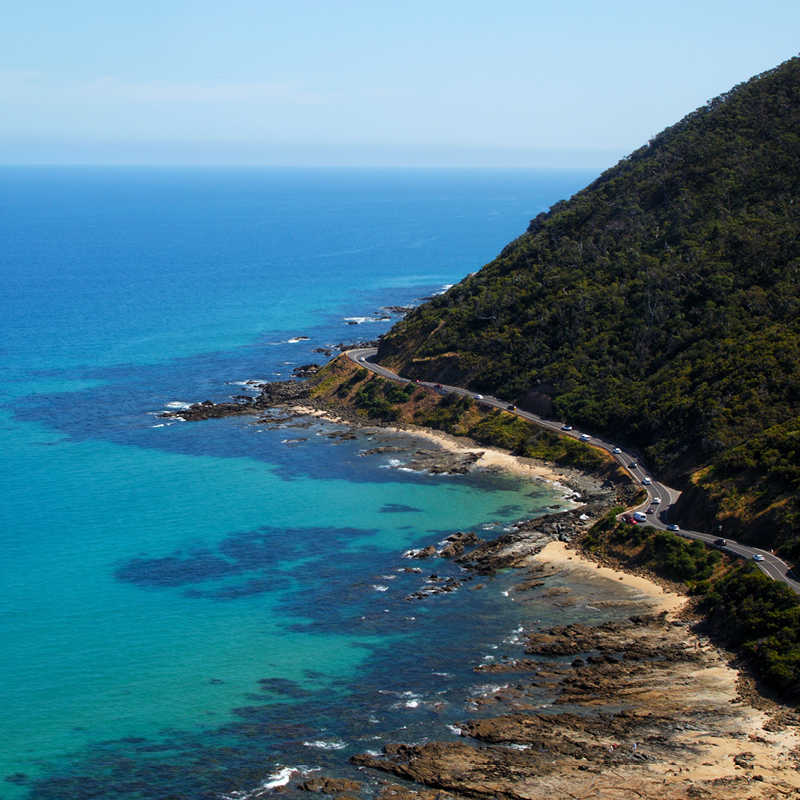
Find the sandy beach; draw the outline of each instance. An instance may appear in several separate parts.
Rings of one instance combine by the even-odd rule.
[[[569,570],[576,573],[576,579],[580,579],[579,570],[590,570],[595,577],[600,577],[620,582],[639,593],[643,601],[650,605],[654,613],[665,611],[671,614],[682,608],[688,600],[686,596],[666,590],[656,583],[643,577],[634,575],[605,566],[599,565],[587,559],[563,542],[553,541],[546,545],[536,558],[556,568]]]
[[[476,467],[493,468],[508,472],[522,477],[547,481],[553,483],[558,483],[564,480],[564,475],[557,472],[554,468],[542,463],[518,457],[504,450],[476,446],[476,445],[441,432],[423,428],[409,427],[406,431],[418,437],[426,439],[451,452],[466,453],[482,453],[481,457],[476,463]]]
[[[390,433],[406,434],[426,440],[448,452],[459,454],[482,454],[474,465],[479,468],[491,468],[507,472],[525,478],[559,484],[564,481],[565,476],[546,464],[528,459],[520,458],[500,449],[481,447],[468,440],[458,438],[445,433],[415,426],[400,428],[389,426],[384,429]],[[337,424],[354,425],[351,421],[338,417],[335,413],[322,411],[308,406],[297,405],[290,407],[293,413],[317,417]]]

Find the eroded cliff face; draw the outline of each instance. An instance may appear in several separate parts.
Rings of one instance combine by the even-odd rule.
[[[731,475],[719,475],[713,469],[705,468],[694,474],[671,511],[686,529],[716,532],[723,537],[766,549],[775,549],[798,536],[797,523],[799,500],[793,485],[778,481],[764,481],[764,476],[747,470]]]

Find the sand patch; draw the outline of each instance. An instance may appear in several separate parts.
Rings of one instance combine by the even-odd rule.
[[[559,569],[582,570],[590,570],[593,575],[621,582],[640,593],[642,597],[653,609],[656,614],[666,610],[670,614],[681,608],[687,600],[685,596],[670,592],[647,578],[630,574],[620,570],[598,565],[570,549],[562,542],[555,541],[550,543],[537,555],[537,560],[545,561]]]
[[[425,439],[437,445],[447,452],[462,454],[482,453],[481,457],[474,466],[481,468],[492,468],[531,480],[559,484],[564,480],[564,476],[544,464],[534,463],[530,460],[520,458],[500,449],[481,447],[462,441],[445,433],[411,426],[403,429],[387,427],[386,432],[412,435],[416,438]],[[292,411],[299,414],[316,417],[338,424],[353,425],[350,421],[338,417],[334,414],[305,406],[292,406]]]

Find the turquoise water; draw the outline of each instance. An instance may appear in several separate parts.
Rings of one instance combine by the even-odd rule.
[[[300,428],[253,425],[249,418],[166,425],[156,414],[173,404],[242,393],[241,380],[286,378],[297,365],[325,359],[314,348],[374,338],[392,323],[373,321],[382,307],[416,302],[478,268],[524,230],[530,218],[589,182],[590,173],[186,169],[4,168],[0,170],[0,267],[3,277],[0,402],[3,557],[0,561],[0,675],[0,798],[217,796],[258,785],[286,765],[322,763],[385,732],[430,722],[424,704],[402,698],[457,691],[455,671],[483,656],[503,618],[512,627],[516,612],[501,592],[456,592],[411,605],[403,598],[423,585],[428,571],[458,575],[456,564],[425,563],[425,575],[403,572],[405,550],[439,541],[456,530],[479,529],[489,535],[561,501],[558,491],[491,475],[429,476],[395,470],[390,456],[361,456],[382,437],[362,434],[355,441],[329,437],[341,428],[317,421]]]

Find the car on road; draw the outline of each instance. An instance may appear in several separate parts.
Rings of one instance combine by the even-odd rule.
[[[648,508],[646,512],[648,514],[652,514],[654,513],[654,509],[652,508]]]
[[[570,431],[572,430],[572,426],[565,424],[561,426],[561,430],[564,431]]]
[[[416,384],[420,384],[420,379],[415,379],[412,381]]]
[[[670,524],[667,529],[668,531],[677,532],[680,530],[679,526],[675,524]]]
[[[612,452],[615,454],[621,454],[622,452],[620,448],[619,447],[615,447]]]
[[[516,406],[514,404],[510,404],[507,406],[507,410],[510,411],[514,411],[516,410]]]
[[[443,389],[442,384],[438,383],[433,387],[436,389]]]
[[[727,540],[723,538],[717,538],[713,543],[714,546],[719,547],[723,547],[727,546]]]
[[[757,562],[761,562],[764,561],[764,556],[760,554],[754,554],[752,558],[753,558],[753,560]]]
[[[475,394],[474,397],[474,399],[479,400],[484,400],[483,395],[479,394]]]
[[[579,437],[580,441],[585,442],[589,441],[591,437],[587,434],[583,434]]]
[[[645,485],[651,485],[651,481],[649,478],[645,477],[642,481],[642,484]]]
[[[652,501],[652,504],[660,504],[661,502],[661,498],[659,497],[654,497]]]

